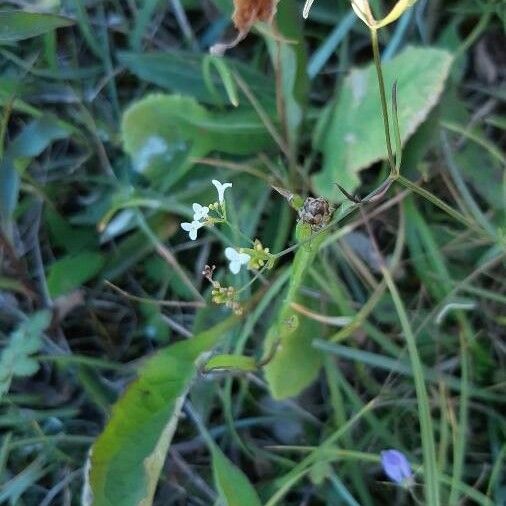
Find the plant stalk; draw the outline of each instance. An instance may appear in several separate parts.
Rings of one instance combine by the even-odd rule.
[[[389,122],[387,104],[384,79],[381,65],[381,61],[378,42],[377,30],[373,28],[370,29],[373,52],[375,66],[377,74],[380,96],[384,126],[388,155],[388,159],[392,173],[395,173],[395,163],[391,143]]]

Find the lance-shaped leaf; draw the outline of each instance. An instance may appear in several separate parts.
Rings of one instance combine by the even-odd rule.
[[[30,38],[53,30],[57,28],[69,26],[75,23],[73,20],[60,16],[49,14],[20,11],[0,11],[0,43],[9,43]]]
[[[141,369],[138,377],[129,387],[113,408],[111,417],[103,432],[92,446],[85,486],[82,497],[84,506],[150,506],[152,502],[163,463],[175,430],[184,400],[193,379],[197,373],[199,357],[213,347],[239,320],[232,316],[190,340],[180,342],[161,350],[148,360]]]

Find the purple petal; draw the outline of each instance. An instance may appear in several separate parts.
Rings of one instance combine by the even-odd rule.
[[[410,464],[405,455],[399,451],[393,449],[389,450],[381,451],[381,464],[386,475],[393,481],[398,484],[404,484],[406,480],[410,480],[413,476]]]

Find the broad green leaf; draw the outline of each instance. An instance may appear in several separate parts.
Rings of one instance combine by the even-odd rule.
[[[281,399],[297,395],[315,379],[321,366],[321,355],[312,345],[319,325],[298,313],[292,308],[291,304],[300,300],[299,292],[307,271],[313,262],[320,247],[328,233],[324,232],[318,234],[308,243],[301,245],[297,251],[291,267],[292,271],[287,293],[278,312],[276,322],[269,330],[264,345],[264,354],[268,355],[275,346],[276,348],[274,356],[265,367],[265,373],[273,398]]]
[[[131,106],[124,114],[122,125],[122,132],[125,151],[132,157],[134,169],[150,177],[166,174],[164,181],[172,183],[184,175],[191,167],[196,159],[214,151],[238,155],[254,154],[272,145],[272,140],[254,111],[240,109],[228,112],[211,112],[191,98],[177,95],[154,94],[147,97]]]
[[[100,270],[105,263],[105,259],[100,253],[91,251],[85,251],[74,255],[66,256],[56,261],[50,266],[47,281],[50,295],[54,298],[67,293],[79,287],[95,276]]]
[[[17,329],[10,334],[8,344],[4,349],[0,358],[0,397],[7,392],[8,392],[12,378],[16,376],[30,376],[36,373],[39,367],[38,362],[30,356],[39,351],[42,344],[41,335],[48,326],[51,320],[51,311],[43,310],[35,313],[19,325]]]
[[[13,11],[0,11],[0,43],[13,42],[30,38],[56,29],[62,27],[66,27],[74,24],[73,20],[57,15],[11,10]]]
[[[261,506],[260,498],[244,473],[231,462],[215,444],[212,445],[212,459],[214,480],[224,506]]]
[[[168,52],[145,53],[127,52],[119,52],[118,57],[121,64],[144,81],[150,82],[166,90],[187,95],[207,104],[219,105],[228,104],[228,99],[222,80],[216,72],[212,74],[213,83],[218,93],[218,97],[206,86],[203,76],[203,55],[186,51],[172,50]],[[263,103],[274,104],[273,91],[275,85],[273,80],[251,66],[229,58],[225,57],[226,65],[233,71],[237,71],[247,83],[254,95]]]
[[[323,153],[323,166],[321,172],[313,178],[315,192],[335,201],[340,198],[339,193],[335,191],[335,183],[340,183],[347,191],[353,191],[359,184],[358,172],[375,162],[386,158],[386,147],[377,80],[374,66],[372,64],[364,68],[352,70],[346,79],[335,103],[332,107],[326,129],[316,147]],[[442,91],[452,61],[451,54],[439,49],[410,47],[383,65],[387,96],[393,84],[397,80],[398,100],[398,109],[401,138],[403,144],[413,134],[437,102]]]
[[[161,350],[145,362],[139,372],[138,378],[131,384],[113,408],[110,420],[92,447],[87,478],[83,494],[83,506],[151,506],[162,466],[173,435],[175,431],[184,400],[192,381],[197,374],[199,357],[210,350],[239,320],[233,315],[217,325],[189,340],[179,342]]]

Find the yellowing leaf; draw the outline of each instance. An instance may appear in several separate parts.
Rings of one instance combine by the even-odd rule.
[[[410,7],[415,4],[417,0],[399,0],[391,10],[387,16],[380,20],[376,22],[375,27],[380,28],[385,26],[395,21]]]
[[[368,0],[352,0],[351,5],[354,11],[359,18],[367,25],[371,27],[374,26],[375,22],[376,22],[372,14],[369,4]]]
[[[370,8],[369,0],[351,0],[351,6],[358,17],[368,26],[372,29],[376,30],[389,24],[395,21],[410,7],[418,0],[400,0],[396,3],[387,16],[379,20],[375,19]]]
[[[82,496],[84,506],[151,506],[163,462],[177,425],[178,417],[187,392],[197,372],[197,362],[202,353],[209,351],[237,322],[237,318],[232,316],[217,325],[189,340],[179,342],[159,351],[143,365],[136,380],[131,384],[113,408],[111,417],[104,430],[93,445],[88,466],[86,481]]]

